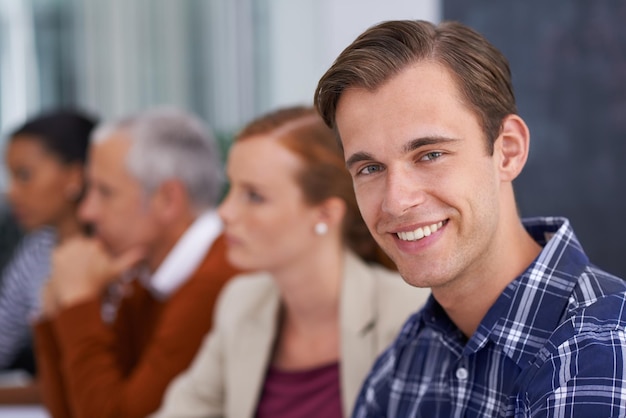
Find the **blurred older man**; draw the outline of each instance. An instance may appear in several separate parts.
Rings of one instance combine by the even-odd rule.
[[[155,410],[169,381],[188,366],[212,322],[212,306],[222,286],[237,270],[226,261],[224,240],[221,236],[221,224],[214,209],[219,198],[223,175],[216,143],[203,125],[195,117],[170,109],[154,109],[99,128],[94,135],[88,166],[89,187],[80,216],[93,227],[94,235],[63,243],[54,254],[52,276],[42,295],[43,307],[36,329],[36,348],[44,400],[53,417],[142,417]]]

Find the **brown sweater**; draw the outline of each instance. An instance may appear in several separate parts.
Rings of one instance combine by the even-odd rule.
[[[135,282],[130,293],[122,302],[114,324],[109,326],[102,321],[99,301],[90,301],[66,309],[51,321],[44,321],[35,325],[35,343],[41,389],[45,403],[53,418],[95,418],[100,417],[123,418],[144,417],[157,409],[168,383],[189,365],[212,323],[213,304],[226,281],[239,272],[226,261],[224,237],[218,237],[201,265],[189,280],[164,302],[156,301],[144,287]]]

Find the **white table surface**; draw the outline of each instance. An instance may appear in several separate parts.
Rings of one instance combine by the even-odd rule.
[[[0,405],[0,418],[50,418],[50,416],[43,407],[39,406],[21,405]]]

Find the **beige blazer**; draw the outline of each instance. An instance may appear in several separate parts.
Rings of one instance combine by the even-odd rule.
[[[218,300],[213,330],[207,337],[189,369],[173,381],[167,391],[161,408],[153,417],[191,417],[252,418],[255,414],[277,332],[280,298],[278,290],[270,276],[263,273],[237,277],[229,282]],[[340,382],[343,412],[344,416],[349,416],[364,380],[378,355],[394,340],[405,320],[421,307],[430,293],[428,289],[417,289],[406,284],[396,272],[368,265],[351,253],[347,253],[340,302],[341,345]]]

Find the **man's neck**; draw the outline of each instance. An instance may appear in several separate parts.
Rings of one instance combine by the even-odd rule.
[[[451,319],[467,338],[471,337],[488,311],[509,284],[524,272],[540,253],[541,248],[525,230],[519,217],[506,234],[501,234],[499,241],[493,243],[493,254],[486,258],[488,265],[473,266],[470,270],[464,272],[462,277],[441,288],[433,289],[433,295],[443,308]]]
[[[194,218],[190,217],[187,219],[181,220],[171,225],[166,226],[162,228],[162,233],[158,235],[158,238],[154,240],[154,244],[146,258],[146,265],[151,274],[154,274],[176,244],[187,230],[194,223]]]

